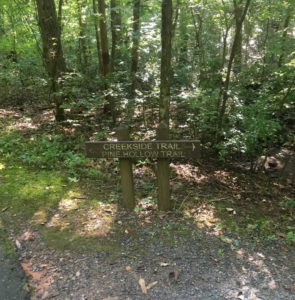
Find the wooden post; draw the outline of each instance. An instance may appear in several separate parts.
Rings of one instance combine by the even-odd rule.
[[[122,187],[123,199],[124,207],[125,207],[129,210],[133,210],[135,207],[134,185],[133,178],[132,164],[132,160],[129,158],[121,158],[119,159],[120,163],[121,183]],[[128,128],[125,124],[120,124],[116,131],[117,135],[118,141],[130,141],[129,129]]]
[[[170,175],[169,166],[169,159],[167,158],[158,158],[157,161],[157,170],[158,192],[158,209],[162,211],[166,211],[170,210],[171,207],[170,202],[170,190],[169,179]],[[161,122],[157,128],[156,131],[156,136],[157,140],[168,140],[169,138],[168,128],[167,125],[163,122]]]

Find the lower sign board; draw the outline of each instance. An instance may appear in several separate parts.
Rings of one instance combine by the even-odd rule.
[[[198,159],[200,156],[200,141],[195,140],[189,141],[176,141],[170,140],[160,141],[144,141],[100,142],[86,142],[86,156],[89,158],[191,158]]]

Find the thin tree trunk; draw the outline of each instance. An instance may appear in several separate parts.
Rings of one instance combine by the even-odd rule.
[[[225,30],[225,33],[223,35],[223,48],[222,52],[221,69],[221,73],[223,70],[225,65],[225,61],[227,52],[227,41],[228,35],[230,28],[231,27],[227,27]]]
[[[265,76],[266,62],[266,44],[268,39],[269,33],[270,22],[270,18],[268,18],[267,23],[266,34],[265,39],[263,45],[263,66],[262,73],[261,78],[262,76],[261,80],[264,81]]]
[[[9,17],[12,29],[13,35],[13,43],[12,41],[13,46],[13,50],[11,52],[11,60],[16,63],[18,62],[17,47],[17,41],[15,25],[15,19],[13,11],[10,16],[9,14]]]
[[[237,37],[237,40],[235,54],[236,52],[235,57],[234,61],[235,61],[234,71],[238,73],[241,72],[242,66],[242,29],[241,27],[240,33]],[[240,24],[243,13],[243,8],[242,6],[243,0],[240,0],[238,4],[237,5],[236,0],[233,0],[234,3],[235,15],[236,28],[238,28],[239,24]]]
[[[216,139],[216,143],[219,143],[221,139],[221,133],[223,125],[223,120],[226,108],[226,106],[228,98],[228,94],[230,79],[233,62],[235,58],[236,52],[239,45],[240,38],[239,35],[240,35],[243,23],[249,7],[251,0],[247,0],[245,7],[243,11],[242,16],[238,24],[237,25],[235,36],[232,48],[228,65],[226,80],[224,86],[224,88],[222,92],[222,106],[219,113],[218,117],[217,130]]]
[[[170,85],[171,63],[171,52],[172,30],[172,0],[162,0],[162,29],[161,33],[162,45],[161,68],[161,79],[160,90],[159,113],[159,122],[164,121],[169,128],[169,121],[170,99],[171,98],[170,91]]]
[[[81,58],[81,67],[83,72],[85,72],[87,68],[88,64],[88,59],[86,41],[86,36],[85,31],[86,23],[83,19],[82,17],[83,13],[83,9],[85,6],[85,1],[81,0],[77,0],[78,12],[78,18],[80,31],[78,39],[79,39],[79,48],[82,54],[83,58],[83,64]]]
[[[62,106],[65,97],[61,95],[61,87],[57,79],[66,72],[66,65],[63,53],[61,39],[61,28],[56,11],[55,3],[54,0],[36,0],[37,8],[38,12],[39,22],[38,22],[41,32],[43,51],[43,60],[45,68],[51,80],[51,88],[53,93],[56,106],[56,110],[55,115],[56,121],[61,121],[65,119],[64,110],[61,106]],[[60,5],[60,17],[61,15],[61,8],[62,2]]]
[[[220,71],[220,80],[219,78],[220,84],[220,90],[219,95],[217,100],[216,111],[216,117],[218,117],[218,113],[220,106],[222,97],[223,89],[223,73],[225,65],[225,61],[227,52],[227,39],[230,28],[231,27],[227,27],[225,31],[225,33],[223,33],[223,48],[221,64]],[[218,118],[216,118],[216,125],[218,122]]]
[[[172,26],[172,40],[175,37],[176,29],[178,21],[179,13],[180,0],[177,0],[177,2],[175,8],[175,15],[174,20]]]
[[[133,43],[132,50],[132,55],[131,76],[132,80],[131,87],[131,93],[133,100],[135,97],[135,91],[137,87],[137,76],[136,74],[138,70],[138,51],[140,38],[139,25],[140,19],[139,15],[140,7],[140,0],[134,0],[133,19],[133,30],[132,39]]]
[[[100,44],[99,37],[98,27],[97,14],[97,9],[95,0],[93,0],[93,4],[94,22],[96,38],[97,51],[98,57],[99,66],[100,74],[102,75],[104,74],[103,69],[102,57]]]
[[[99,12],[101,16],[100,21],[101,46],[102,50],[103,69],[106,82],[104,85],[104,89],[106,93],[108,89],[107,79],[108,81],[108,76],[110,72],[110,61],[108,44],[107,29],[106,22],[105,5],[105,1],[103,0],[98,0],[98,2]],[[111,113],[113,120],[113,124],[116,121],[115,110],[114,102],[112,96],[108,94],[106,97],[108,103],[104,108],[105,112],[110,113]]]
[[[117,1],[115,0],[111,0],[110,4],[111,8],[111,22],[112,40],[111,59],[111,72],[114,72],[115,66],[115,61],[117,54],[116,56],[117,45],[120,41],[121,25],[121,11],[117,12],[117,11],[113,9],[117,6]]]
[[[292,10],[291,7],[289,7],[287,16],[286,17],[284,25],[282,40],[281,45],[281,51],[282,53],[280,54],[278,63],[278,67],[282,67],[282,66],[284,59],[286,48],[286,40],[288,32],[288,29],[292,14]]]

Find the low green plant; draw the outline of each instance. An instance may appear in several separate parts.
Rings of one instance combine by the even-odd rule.
[[[286,200],[285,202],[280,204],[280,206],[284,207],[288,209],[295,209],[295,200],[290,198],[287,198],[286,196]]]
[[[276,241],[277,239],[278,238],[274,235],[270,235],[269,237],[268,235],[268,240],[271,241]]]
[[[287,241],[290,242],[295,242],[295,227],[288,226],[288,228],[287,226],[288,230],[292,230],[288,232],[287,235]]]
[[[225,256],[224,255],[224,249],[220,248],[218,251],[218,255],[221,257]]]

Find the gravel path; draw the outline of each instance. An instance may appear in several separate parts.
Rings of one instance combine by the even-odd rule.
[[[104,299],[119,300],[193,300],[197,299],[208,300],[295,300],[295,248],[285,244],[283,239],[274,241],[252,242],[238,238],[235,234],[228,233],[221,238],[212,231],[205,229],[192,228],[186,221],[178,223],[173,222],[173,226],[177,226],[177,230],[164,231],[168,234],[163,236],[163,228],[172,228],[170,220],[159,220],[155,223],[143,226],[135,225],[136,232],[125,233],[124,220],[121,218],[122,228],[117,229],[120,233],[113,241],[113,250],[101,252],[80,254],[68,252],[58,252],[53,249],[48,249],[37,231],[26,230],[19,238],[21,245],[19,252],[23,267],[31,277],[30,285],[36,290],[34,299],[79,300],[100,300]],[[147,291],[147,295],[143,294],[139,282],[140,278],[144,279],[146,284],[155,283],[155,285]],[[112,244],[111,239],[107,242]]]
[[[18,263],[7,256],[4,252],[1,245],[1,240],[0,243],[0,300],[24,300],[29,299],[28,292],[24,290],[24,286],[23,281],[25,275],[22,269]]]

